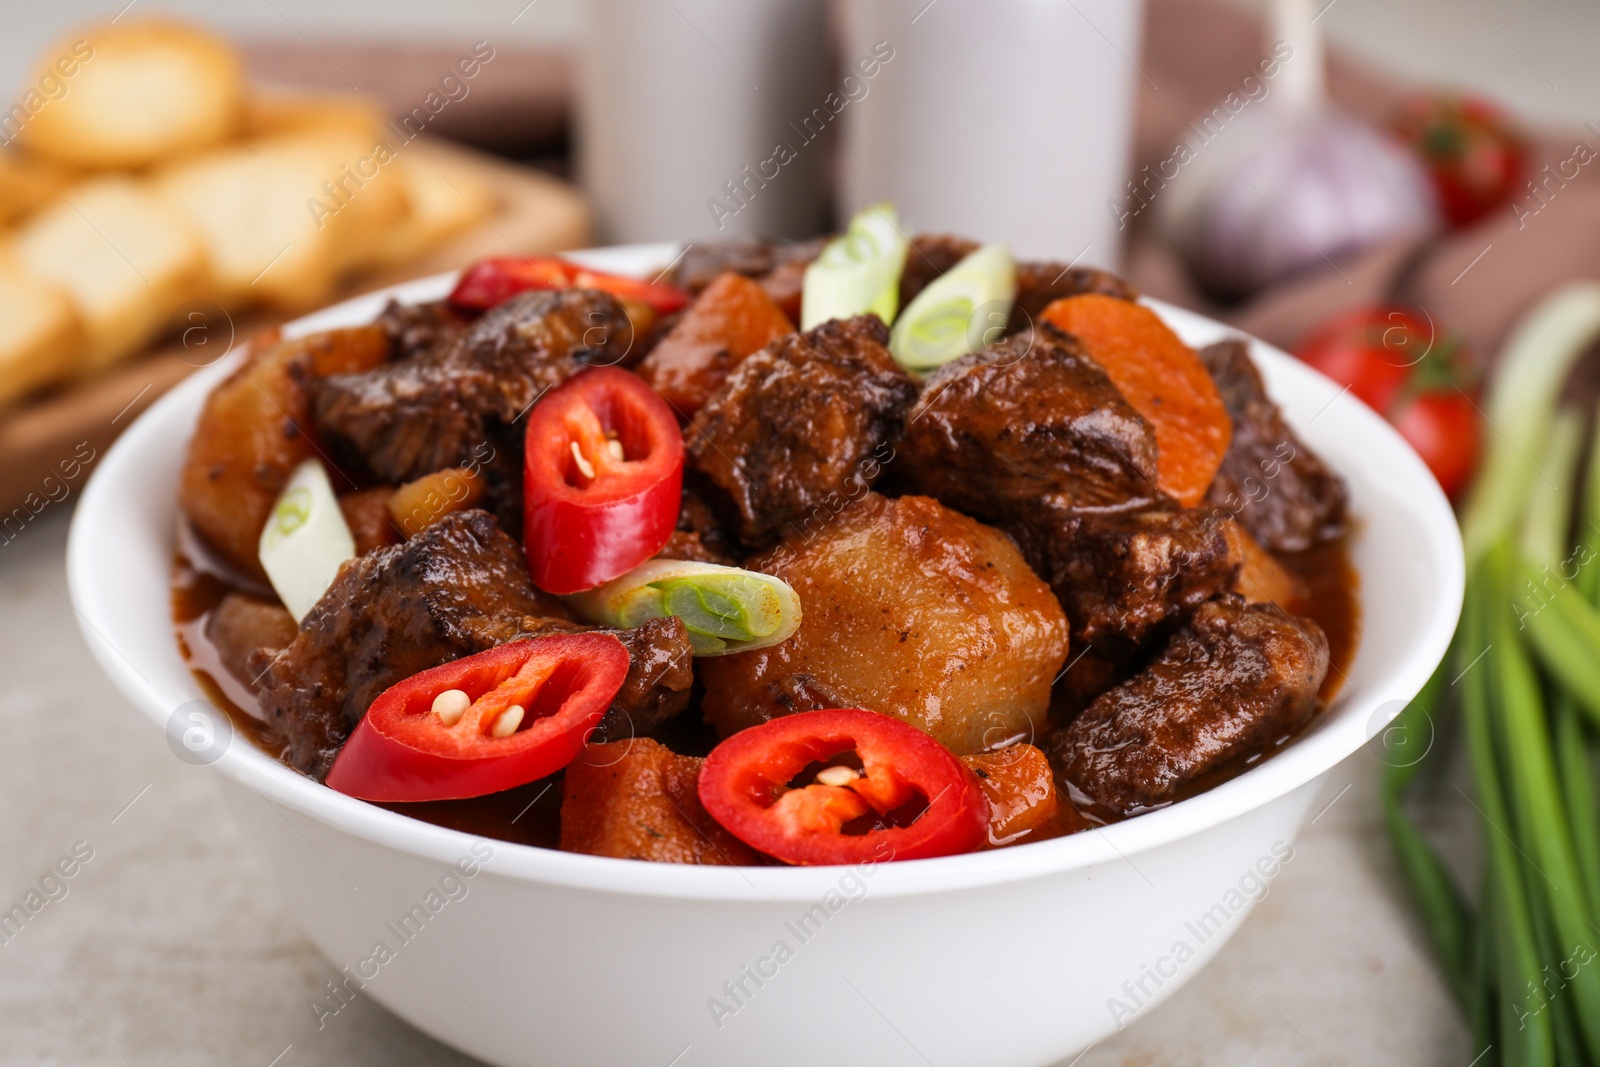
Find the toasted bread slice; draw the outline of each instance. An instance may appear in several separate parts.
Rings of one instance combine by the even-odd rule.
[[[66,87],[64,95],[44,102],[18,133],[21,143],[45,158],[85,168],[139,168],[217,144],[238,134],[243,116],[246,80],[242,63],[230,44],[195,27],[173,22],[129,19],[120,24],[90,27],[46,50],[30,84],[53,77]],[[61,65],[64,60],[75,67],[69,76]]]
[[[46,385],[68,378],[76,371],[83,352],[84,334],[70,296],[62,288],[32,278],[6,257],[0,256],[0,408]]]
[[[134,353],[163,331],[172,314],[182,303],[210,294],[210,274],[205,252],[195,232],[141,180],[107,176],[67,188],[55,202],[31,216],[17,232],[12,248],[19,265],[35,278],[61,286],[70,294],[88,334],[83,369],[92,371]]]
[[[275,88],[254,90],[246,101],[245,134],[249,137],[267,137],[308,132],[342,131],[357,134],[369,140],[378,138],[384,125],[384,115],[381,105],[373,98],[353,93],[322,93]]]
[[[343,237],[336,246],[341,270],[359,269],[383,262],[382,250],[392,232],[412,211],[393,138],[369,137],[346,131],[326,131],[306,136],[321,143],[328,159],[327,169],[330,185],[323,187],[322,208],[331,209],[331,214],[318,213],[326,225],[340,225]]]
[[[381,249],[382,262],[387,265],[398,265],[409,261],[444,239],[493,217],[499,206],[495,190],[478,172],[421,151],[408,151],[391,165],[402,181],[409,206],[409,213],[388,231]]]
[[[33,158],[9,152],[0,152],[0,225],[8,225],[54,199],[56,189],[65,187],[70,181],[68,172],[41,162]]]
[[[348,132],[320,132],[263,139],[188,160],[156,175],[160,195],[191,220],[202,236],[216,273],[221,300],[228,308],[260,302],[295,311],[327,301],[345,270],[365,261],[383,234],[406,210],[398,178],[373,165],[377,175],[359,184],[344,171],[372,154],[372,144]]]

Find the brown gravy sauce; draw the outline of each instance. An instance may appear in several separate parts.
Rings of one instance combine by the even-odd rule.
[[[244,577],[229,573],[186,528],[181,530],[171,580],[171,605],[178,645],[205,695],[227,714],[237,730],[263,751],[282,761],[286,748],[285,739],[262,718],[257,700],[246,684],[228,672],[216,647],[205,635],[207,616],[229,592],[266,593]],[[445,827],[504,841],[554,848],[559,844],[560,779],[550,778],[498,794],[467,800],[381,805],[386,808]],[[1281,564],[1304,580],[1310,591],[1307,614],[1321,626],[1330,641],[1330,667],[1320,693],[1325,708],[1343,686],[1358,643],[1360,627],[1359,576],[1351,564],[1347,544],[1340,539],[1299,554],[1278,557]],[[1220,768],[1193,782],[1184,797],[1199,794],[1273,756],[1298,735],[1281,737],[1272,747]],[[699,723],[669,723],[673,736],[662,740],[676,750],[703,756],[715,737]]]

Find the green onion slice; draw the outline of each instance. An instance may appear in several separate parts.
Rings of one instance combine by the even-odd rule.
[[[898,306],[899,284],[910,242],[901,234],[893,204],[881,203],[866,208],[852,219],[845,233],[827,244],[818,258],[805,269],[802,294],[801,329],[808,330],[828,320],[875,312],[886,324],[893,322]]]
[[[889,348],[900,365],[913,372],[926,372],[963,355],[981,350],[1002,335],[1016,296],[1015,262],[1005,244],[992,243],[979,248],[932,282],[913,299],[893,327]]]
[[[313,457],[297,466],[278,498],[260,535],[258,557],[275,591],[297,622],[301,621],[331,585],[342,564],[356,555],[354,542],[322,463]]]
[[[792,587],[777,577],[743,569],[699,562],[656,559],[643,564],[619,578],[567,599],[587,621],[622,628],[633,628],[650,619],[675,615],[684,621],[696,656],[720,655],[768,647],[788,639],[801,624],[801,605]]]

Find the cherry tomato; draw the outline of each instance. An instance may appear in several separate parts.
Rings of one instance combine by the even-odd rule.
[[[1439,94],[1419,94],[1406,101],[1392,123],[1394,131],[1417,151],[1429,170],[1445,216],[1453,227],[1463,227],[1509,201],[1523,174],[1527,152],[1525,140],[1496,107],[1478,98]]]
[[[533,582],[546,591],[565,595],[589,589],[624,574],[660,551],[677,525],[685,454],[676,416],[661,396],[635,374],[616,368],[595,368],[582,373],[543,396],[530,413],[525,442],[524,497],[524,541]]]
[[[548,776],[575,760],[624,682],[630,665],[628,651],[614,635],[587,631],[516,641],[419,673],[387,689],[372,704],[335,759],[326,784],[341,792],[370,801],[405,802],[468,798],[498,792]]]
[[[578,264],[555,257],[505,258],[493,257],[478,261],[464,272],[449,299],[455,306],[474,309],[487,309],[521,292],[532,290],[583,288],[604,290],[625,302],[646,305],[657,315],[668,315],[686,306],[691,300],[689,293],[672,286],[591,270]]]
[[[860,709],[833,709],[782,716],[732,735],[712,750],[701,770],[698,789],[702,804],[717,822],[746,844],[783,862],[798,865],[848,864],[940,856],[974,851],[986,843],[991,808],[975,776],[955,755],[927,734],[892,717]]]
[[[1342,385],[1393,424],[1424,460],[1448,496],[1454,498],[1465,488],[1477,466],[1482,447],[1481,418],[1476,408],[1473,378],[1464,365],[1459,342],[1439,335],[1432,322],[1410,310],[1390,305],[1359,309],[1337,316],[1313,331],[1296,350],[1297,357]]]

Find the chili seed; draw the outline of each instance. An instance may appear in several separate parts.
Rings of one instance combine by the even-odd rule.
[[[820,784],[837,787],[845,787],[855,781],[860,776],[854,768],[842,765],[829,766],[816,774],[816,781]]]
[[[512,705],[498,717],[491,731],[492,736],[499,738],[509,737],[515,732],[522,722],[525,712],[521,705]]]
[[[593,480],[596,475],[594,467],[581,451],[577,442],[573,441],[570,446],[575,463],[582,474],[587,478]]]
[[[431,710],[445,726],[453,726],[458,723],[471,703],[471,699],[467,693],[459,689],[449,689],[438,694],[432,702]]]

